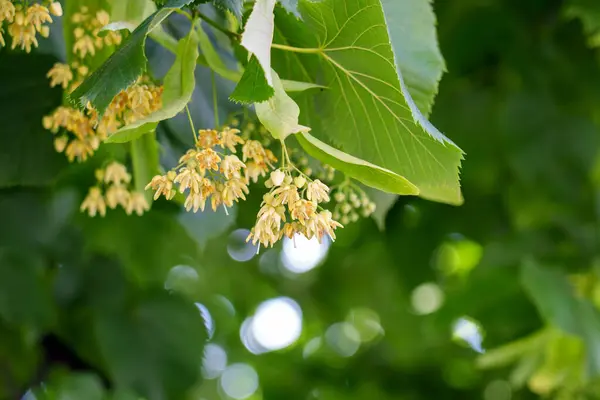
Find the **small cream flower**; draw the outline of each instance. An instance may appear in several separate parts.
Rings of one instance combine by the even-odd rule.
[[[333,219],[330,211],[324,210],[311,219],[306,223],[306,236],[310,239],[315,235],[320,243],[323,237],[326,233],[334,241],[336,238],[334,230],[339,227],[343,227],[343,225]]]
[[[83,212],[87,210],[89,216],[94,217],[98,212],[103,218],[106,213],[106,205],[102,196],[101,190],[97,187],[93,187],[89,190],[88,194],[82,203],[79,210]]]
[[[54,143],[55,150],[59,153],[62,153],[65,149],[68,143],[68,137],[66,136],[60,136],[55,138]]]
[[[243,145],[242,150],[243,159],[244,163],[247,159],[252,159],[258,162],[266,161],[266,153],[264,148],[260,142],[255,140],[249,140]]]
[[[85,35],[80,38],[76,40],[73,46],[73,53],[77,54],[81,58],[85,58],[89,54],[92,56],[94,56],[96,52],[93,39],[88,35]]]
[[[316,207],[316,203],[309,201],[305,199],[300,199],[294,203],[290,208],[290,214],[293,219],[298,221],[302,224],[304,224],[309,220],[315,216]]]
[[[302,176],[296,176],[293,181],[295,185],[299,188],[302,188],[306,183],[306,178],[305,178]]]
[[[130,196],[127,204],[126,211],[127,215],[131,215],[134,211],[139,216],[143,215],[144,212],[149,210],[150,206],[146,200],[144,194],[139,192],[132,192]]]
[[[75,139],[70,142],[66,148],[65,153],[67,157],[70,162],[74,161],[77,157],[78,162],[87,161],[88,157],[92,155],[94,151],[91,145],[86,141],[79,139]]]
[[[46,22],[51,23],[52,21],[48,8],[37,3],[30,6],[27,10],[25,19],[25,23],[34,25],[37,31],[41,31],[41,25]]]
[[[287,204],[291,208],[293,204],[297,202],[300,198],[297,187],[292,184],[285,184],[285,181],[284,184],[276,189],[272,192],[275,197],[276,195],[276,200],[278,204]]]
[[[235,155],[228,155],[223,158],[220,167],[220,171],[222,172],[226,179],[237,178],[241,177],[240,172],[241,168],[246,168],[246,165]]]
[[[49,71],[46,76],[51,79],[50,86],[53,87],[59,85],[64,89],[66,89],[68,85],[73,79],[73,74],[68,64],[55,63],[53,67]]]
[[[12,22],[15,16],[15,8],[13,4],[10,0],[0,0],[0,23],[3,21]]]
[[[232,153],[236,153],[236,145],[240,144],[244,144],[244,140],[237,135],[241,132],[237,129],[232,129],[226,126],[223,131],[220,133],[221,139],[219,144],[223,149],[228,148]]]
[[[250,193],[245,183],[242,179],[238,178],[234,178],[229,180],[225,184],[221,194],[222,196],[222,201],[225,206],[229,207],[233,206],[233,202],[237,202],[240,198],[246,200],[245,194]]]
[[[219,136],[217,130],[207,130],[203,129],[198,131],[198,144],[202,147],[207,149],[215,146],[219,144]]]
[[[126,209],[129,203],[130,199],[130,194],[125,186],[117,185],[116,184],[110,186],[106,192],[106,202],[108,206],[112,209],[116,208],[118,204],[119,205]]]
[[[105,170],[104,181],[106,183],[114,183],[115,185],[119,185],[123,183],[129,183],[131,180],[131,175],[127,171],[125,166],[115,161],[114,161],[108,165]]]
[[[175,177],[174,182],[176,183],[180,182],[180,192],[182,193],[189,188],[192,192],[196,193],[200,193],[200,185],[203,178],[196,170],[186,167],[184,167],[179,170],[179,174]]]
[[[285,177],[285,173],[278,169],[271,172],[270,177],[271,183],[276,187],[280,186],[283,182]]]
[[[184,206],[188,212],[193,209],[194,214],[199,210],[204,211],[207,198],[200,192],[195,192],[191,191],[188,195],[185,201]]]
[[[61,4],[57,1],[50,3],[50,5],[49,10],[51,14],[56,16],[61,17],[63,14],[63,12]]]
[[[200,170],[212,170],[219,171],[219,167],[218,163],[222,160],[219,156],[214,150],[210,149],[205,149],[197,153],[196,158],[199,164]]]
[[[306,194],[308,199],[318,202],[329,202],[330,200],[328,193],[330,188],[319,180],[317,179],[312,182],[308,183],[307,190]]]
[[[252,161],[246,163],[246,167],[245,176],[247,182],[254,181],[252,182],[257,183],[259,177],[265,177],[267,172],[269,168],[266,163],[262,162],[260,163]]]
[[[171,199],[175,196],[176,192],[173,188],[173,181],[176,175],[174,171],[170,171],[165,175],[158,175],[154,176],[150,183],[149,182],[145,188],[146,191],[151,188],[156,191],[154,196],[154,200],[157,200],[163,194],[167,200]]]

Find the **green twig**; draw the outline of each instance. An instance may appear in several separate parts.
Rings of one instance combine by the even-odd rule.
[[[215,72],[211,69],[211,76],[213,101],[214,117],[214,121],[215,129],[217,129],[218,130],[220,125],[219,121],[218,104],[217,92],[215,76]]]
[[[194,143],[197,143],[198,139],[197,138],[196,132],[188,105],[186,104],[185,108],[192,131],[194,140]]]
[[[218,23],[199,11],[197,11],[197,15],[208,24],[221,32],[234,39],[239,40],[241,37],[241,35],[235,32],[233,32],[223,27]]]

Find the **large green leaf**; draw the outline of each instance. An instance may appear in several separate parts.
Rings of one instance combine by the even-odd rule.
[[[51,183],[63,167],[67,165],[65,157],[54,150],[52,134],[44,129],[41,122],[44,115],[60,104],[61,94],[58,88],[51,89],[45,76],[47,72],[57,60],[53,57],[39,54],[27,55],[2,51],[0,55],[0,118],[2,125],[0,133],[0,188],[16,186],[43,186]],[[31,100],[35,95],[35,101]]]
[[[85,219],[84,231],[87,238],[89,250],[117,258],[121,261],[128,276],[141,286],[164,282],[169,270],[174,266],[184,263],[190,263],[197,255],[197,245],[176,220],[171,215],[159,212],[149,212],[140,217],[129,217],[120,211],[108,212],[106,218]]]
[[[41,258],[33,254],[0,247],[0,317],[11,324],[22,325],[39,329],[48,327],[53,323],[56,311],[50,293],[50,289],[45,276],[45,266]]]
[[[587,361],[588,371],[593,376],[600,376],[600,312],[588,301],[576,297],[567,279],[560,271],[539,266],[536,262],[529,260],[522,266],[522,283],[536,305],[541,315],[549,322],[568,334],[576,335],[583,339],[586,345],[588,357]]]
[[[307,76],[320,77],[320,82],[329,88],[315,96],[314,100],[300,103],[305,118],[301,123],[311,126],[315,135],[346,152],[405,178],[419,189],[419,195],[428,199],[454,204],[463,203],[459,182],[459,168],[463,152],[424,118],[410,95],[396,65],[383,10],[379,0],[325,0],[317,3],[303,1],[300,8],[306,24],[316,36],[299,35],[288,27],[278,25],[279,31],[291,44],[306,48],[297,56],[302,60],[302,68]],[[390,192],[392,188],[381,188]]]
[[[217,7],[230,12],[239,20],[241,21],[242,17],[243,7],[244,0],[213,0],[213,4]]]
[[[121,143],[133,140],[147,133],[154,131],[159,122],[173,117],[183,110],[190,101],[195,87],[195,71],[196,61],[198,57],[198,37],[195,31],[196,27],[194,25],[186,37],[179,41],[175,62],[164,78],[163,107],[146,117],[122,128],[107,138],[106,143]]]
[[[146,69],[146,58],[144,50],[144,46],[147,35],[175,10],[189,4],[193,0],[169,0],[163,7],[144,20],[124,42],[120,48],[110,56],[110,58],[89,76],[69,97],[83,108],[89,101],[98,112],[101,117],[113,98],[122,90],[130,86]]]
[[[381,0],[390,37],[395,56],[396,65],[400,70],[408,91],[419,109],[424,116],[428,116],[431,112],[435,97],[438,91],[438,84],[445,69],[445,64],[438,45],[436,30],[436,19],[431,5],[432,0]]]
[[[182,399],[189,388],[198,381],[204,346],[207,335],[200,312],[193,304],[185,302],[179,297],[162,290],[152,292],[126,307],[101,314],[95,325],[95,330],[101,352],[110,375],[118,387],[132,389],[148,400]]]

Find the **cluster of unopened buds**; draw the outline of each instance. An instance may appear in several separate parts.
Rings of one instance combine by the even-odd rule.
[[[334,210],[333,215],[336,220],[340,220],[343,224],[347,224],[351,222],[356,222],[361,216],[367,218],[372,215],[376,208],[375,202],[371,201],[366,192],[355,184],[348,180],[336,187],[333,197],[336,203]]]
[[[149,209],[149,205],[145,198],[143,193],[130,190],[131,176],[127,171],[125,166],[113,160],[105,169],[100,169],[96,171],[97,184],[89,189],[88,194],[83,201],[80,207],[81,212],[87,212],[89,216],[93,217],[98,214],[102,217],[106,215],[107,208],[114,209],[121,206],[129,216],[134,213],[140,216]]]
[[[248,185],[251,180],[256,182],[259,176],[264,176],[273,168],[272,163],[278,161],[272,152],[264,148],[258,141],[241,139],[239,130],[226,127],[219,132],[215,130],[201,130],[195,135],[196,143],[195,147],[189,150],[181,157],[177,166],[163,175],[156,175],[146,188],[155,190],[154,200],[158,199],[162,195],[167,199],[173,199],[178,192],[186,196],[184,205],[186,210],[196,212],[200,210],[204,211],[206,202],[210,199],[212,209],[216,210],[222,204],[226,210],[241,199],[246,200],[245,195],[249,193]],[[239,146],[241,146],[242,160],[236,155]]]
[[[100,33],[101,29],[109,23],[109,13],[104,10],[99,10],[94,13],[89,10],[87,6],[82,6],[79,11],[73,14],[71,18],[74,28],[73,32],[74,38],[74,42],[72,52],[83,60],[87,55],[94,56],[97,50],[101,50],[105,46],[119,45],[122,41],[122,37],[120,33],[115,31],[103,31],[101,37]]]
[[[335,240],[335,229],[343,226],[334,219],[331,212],[322,208],[319,204],[329,202],[329,187],[319,180],[312,180],[303,174],[299,174],[294,177],[288,169],[282,168],[271,172],[270,177],[264,184],[271,190],[263,196],[263,201],[257,216],[256,223],[247,239],[255,245],[259,243],[266,247],[271,247],[284,236],[294,240],[296,234],[301,234],[310,240],[315,236],[320,243],[324,235],[328,235],[331,239]]]
[[[50,31],[48,25],[44,25],[53,22],[51,15],[58,16],[62,16],[62,9],[61,4],[57,1],[43,1],[39,3],[34,3],[29,1],[7,0],[0,0],[0,47],[5,46],[4,31],[3,25],[7,26],[7,31],[12,40],[11,49],[19,48],[29,53],[33,47],[38,47],[37,33],[46,39],[49,35]]]

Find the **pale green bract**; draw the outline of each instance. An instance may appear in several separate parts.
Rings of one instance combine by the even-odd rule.
[[[274,28],[274,9],[276,0],[257,0],[246,24],[244,30],[241,40],[241,45],[250,53],[255,55],[264,72],[268,84],[273,87],[273,81],[271,73],[271,45],[273,40]]]
[[[383,168],[345,153],[330,146],[316,138],[308,133],[300,133],[295,136],[306,152],[313,157],[356,179],[360,182],[366,185],[383,191],[406,195],[419,195],[419,189],[403,177]]]
[[[322,76],[322,83],[330,89],[316,95],[314,101],[303,105],[311,120],[321,120],[320,126],[311,125],[315,133],[350,154],[405,178],[418,188],[419,195],[428,199],[454,204],[463,203],[459,182],[459,168],[463,155],[461,150],[426,120],[413,100],[397,68],[383,9],[380,0],[326,0],[316,3],[301,1],[301,12],[305,21],[316,35],[318,45],[310,50],[318,55],[320,68],[308,71],[314,76]],[[309,37],[302,45],[306,47],[315,46]],[[390,188],[384,186],[379,188],[393,193]]]
[[[175,62],[164,78],[164,89],[162,99],[163,104],[161,108],[144,118],[121,128],[105,140],[106,143],[121,143],[128,142],[154,130],[159,122],[173,117],[183,110],[190,101],[195,87],[195,77],[194,73],[198,54],[198,37],[196,33],[197,26],[193,26],[189,33],[186,37],[179,41]]]
[[[276,72],[272,70],[273,83],[275,94],[267,101],[255,104],[256,113],[260,121],[271,134],[274,138],[283,140],[291,134],[310,131],[309,127],[303,126],[298,123],[300,109],[293,99],[287,95],[279,78]]]

